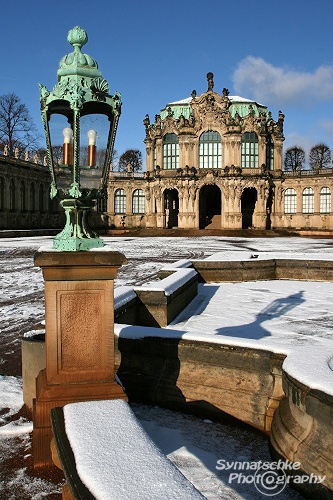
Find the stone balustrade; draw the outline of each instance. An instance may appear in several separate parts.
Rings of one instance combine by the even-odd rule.
[[[323,485],[315,485],[323,498],[330,498],[333,482],[331,421],[333,416],[333,394],[329,382],[327,388],[317,385],[316,375],[321,369],[326,372],[319,378],[331,380],[333,371],[333,356],[324,350],[322,354],[322,362],[313,352],[313,346],[308,346],[308,354],[300,353],[298,348],[288,355],[254,347],[245,347],[213,341],[199,341],[177,330],[158,328],[169,323],[196,295],[198,277],[203,281],[215,282],[272,279],[302,279],[322,281],[333,281],[333,264],[330,260],[273,258],[264,259],[257,255],[241,261],[225,261],[209,259],[192,262],[194,269],[185,261],[162,271],[162,280],[138,288],[124,287],[115,290],[115,328],[116,338],[115,365],[130,401],[162,405],[219,419],[234,417],[270,435],[274,453],[285,459],[300,462],[301,468],[306,474],[326,475]],[[32,384],[37,373],[28,378],[23,365],[23,380],[24,394],[33,397],[33,389],[27,390],[26,385]],[[24,341],[25,349],[35,349],[36,357],[45,355],[38,342]],[[42,369],[36,359],[36,370]],[[23,399],[28,406],[31,400]]]

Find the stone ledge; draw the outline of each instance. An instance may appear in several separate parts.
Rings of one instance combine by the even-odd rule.
[[[183,339],[179,331],[116,325],[118,338],[115,353],[118,372],[130,400],[141,403],[154,404],[224,420],[230,415],[270,435],[273,448],[278,455],[293,462],[300,462],[301,471],[308,475],[326,476],[322,486],[314,484],[314,491],[320,490],[321,498],[331,498],[325,494],[333,489],[333,472],[331,451],[333,447],[332,425],[333,417],[333,395],[318,388],[316,380],[311,384],[304,383],[302,371],[298,368],[302,356],[297,349],[288,356],[260,349]],[[308,362],[314,364],[311,351],[315,347],[309,346]],[[296,372],[294,376],[290,376],[290,359]]]
[[[158,326],[163,327],[168,325],[193,299],[197,295],[198,283],[198,277],[195,270],[186,268],[173,268],[162,280],[138,287],[134,287],[133,291],[136,297],[128,292],[128,297],[124,297],[121,304],[115,311],[115,321],[119,323],[135,324],[143,326]],[[117,294],[116,288],[115,294]]]
[[[56,460],[64,471],[68,486],[63,491],[63,499],[89,499],[100,498],[111,500],[117,498],[148,498],[153,490],[155,498],[176,498],[180,500],[204,498],[201,494],[157,447],[142,427],[126,402],[118,400],[112,401],[99,401],[69,404],[62,408],[52,409],[52,422],[56,453]]]
[[[192,262],[193,266],[198,273],[200,281],[209,283],[214,282],[233,282],[254,281],[279,279],[296,280],[327,281],[333,281],[333,262],[328,260],[302,259],[267,259],[254,258],[247,260],[236,261],[210,260],[195,260]]]
[[[212,415],[221,415],[226,413],[263,431],[269,433],[273,414],[284,394],[282,387],[281,376],[282,365],[285,355],[273,353],[266,350],[184,339],[178,338],[162,337],[163,333],[176,336],[176,332],[136,326],[116,325],[119,337],[116,341],[116,366],[119,366],[118,374],[130,399],[137,402],[174,407],[185,410],[205,408],[205,413],[210,408]]]

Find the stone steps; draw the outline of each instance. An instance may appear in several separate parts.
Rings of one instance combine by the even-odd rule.
[[[204,228],[207,229],[221,229],[221,215],[214,215],[211,220],[211,222]]]

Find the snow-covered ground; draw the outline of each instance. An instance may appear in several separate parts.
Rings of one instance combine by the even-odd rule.
[[[207,335],[215,341],[232,342],[258,346],[292,354],[300,346],[326,349],[325,375],[332,373],[333,343],[331,339],[333,283],[294,281],[265,281],[238,284],[226,283],[219,287],[214,284],[200,286],[199,295],[169,328],[185,335]],[[245,426],[216,423],[166,410],[135,405],[134,410],[144,427],[164,452],[208,499],[262,499],[263,495],[251,484],[229,483],[229,471],[216,469],[217,460],[258,462],[270,460],[267,438],[256,431]],[[43,281],[40,269],[33,267],[33,256],[38,247],[51,244],[52,238],[35,237],[27,239],[0,239],[0,260],[1,314],[0,337],[0,460],[4,461],[18,453],[29,455],[31,423],[22,418],[15,419],[15,415],[22,405],[22,397],[19,370],[15,370],[7,359],[19,359],[20,338],[39,323],[44,316]],[[129,261],[119,272],[115,285],[139,285],[156,280],[158,270],[166,264],[181,259],[202,259],[218,252],[228,258],[241,258],[247,252],[275,257],[282,256],[333,259],[333,243],[331,239],[276,238],[267,239],[210,237],[186,238],[153,238],[109,237],[104,240],[115,250],[123,252]],[[58,498],[54,494],[60,491],[60,485],[30,475],[22,468],[12,470],[10,477],[0,472],[0,499]],[[280,499],[302,498],[287,486],[277,497]],[[325,383],[333,385],[329,375]]]

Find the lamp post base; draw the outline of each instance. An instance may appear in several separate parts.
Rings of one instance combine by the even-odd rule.
[[[66,199],[61,201],[61,204],[65,211],[66,219],[66,224],[63,230],[54,238],[53,247],[58,250],[65,251],[86,251],[95,248],[104,247],[104,242],[94,231],[90,230],[87,223],[88,213],[95,204],[94,200],[76,199]]]
[[[95,248],[104,247],[104,242],[101,238],[97,237],[93,239],[83,238],[61,238],[56,236],[53,242],[53,248],[62,251],[86,251]]]
[[[57,252],[46,250],[39,251],[35,256],[35,266],[41,267],[45,283],[45,335],[46,369],[40,372],[36,380],[36,397],[33,404],[33,445],[34,467],[52,465],[50,442],[52,435],[50,415],[51,408],[60,407],[72,402],[105,399],[127,399],[123,389],[115,380],[114,355],[114,283],[119,267],[127,262],[123,254],[106,249],[105,251],[77,252]]]

